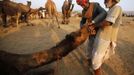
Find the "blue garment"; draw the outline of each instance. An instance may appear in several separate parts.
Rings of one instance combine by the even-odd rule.
[[[82,27],[85,22],[86,24],[86,18],[82,17],[81,21],[80,22],[80,29]]]
[[[95,26],[98,27],[101,25],[99,23],[103,21],[106,17],[107,13],[99,4],[100,3],[95,3],[97,2],[93,3],[94,5],[93,12],[92,19],[95,23]],[[84,16],[88,8],[86,8],[82,10],[82,18],[80,22],[80,27],[84,26],[82,25],[86,23],[86,19],[85,16]]]

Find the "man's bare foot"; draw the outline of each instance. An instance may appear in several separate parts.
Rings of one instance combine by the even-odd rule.
[[[101,75],[101,69],[99,68],[96,70],[94,70],[94,75]]]

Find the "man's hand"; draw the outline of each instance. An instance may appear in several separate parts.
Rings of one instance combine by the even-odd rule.
[[[88,29],[92,35],[95,35],[96,33],[95,29],[95,25],[92,23],[88,23]]]
[[[105,20],[101,23],[101,28],[103,29],[107,26],[113,25],[112,24],[112,23]]]

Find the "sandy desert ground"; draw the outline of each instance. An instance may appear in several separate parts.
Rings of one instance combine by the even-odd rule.
[[[0,50],[8,51],[9,52],[22,54],[29,53],[37,52],[42,50],[47,49],[55,45],[68,34],[71,32],[76,31],[78,28],[79,30],[79,25],[80,17],[71,17],[71,21],[69,25],[66,25],[60,24],[61,28],[59,29],[57,28],[56,23],[50,23],[50,20],[44,19],[40,19],[32,20],[31,23],[35,25],[33,26],[26,26],[26,24],[24,23],[20,23],[19,28],[15,28],[11,27],[7,28],[2,28],[2,25],[0,25]],[[103,75],[134,75],[134,59],[133,61],[134,53],[134,17],[123,17],[123,23],[120,27],[117,44],[116,50],[116,54],[114,55],[102,65],[102,71]],[[81,46],[76,49],[68,55],[61,60],[59,60],[56,62],[50,64],[31,71],[31,72],[28,73],[28,75],[37,75],[37,73],[41,75],[47,75],[42,71],[46,69],[51,69],[54,71],[48,74],[51,75],[91,75],[91,73],[89,69],[84,65],[83,61],[85,57],[85,52],[86,46],[87,45],[83,44]]]

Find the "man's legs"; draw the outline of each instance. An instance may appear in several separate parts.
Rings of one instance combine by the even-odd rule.
[[[108,41],[101,39],[95,39],[95,40],[92,56],[93,54],[92,59],[92,64],[94,71],[95,75],[101,75],[101,69],[100,68],[104,60],[104,58],[108,49],[108,48],[110,45],[110,41]]]
[[[94,74],[97,75],[101,75],[101,68],[97,68],[99,69],[94,70]]]
[[[95,37],[94,39],[95,36],[90,36],[89,39],[88,38],[84,44],[84,49],[85,47],[84,51],[85,49],[86,58],[83,62],[85,67],[88,71],[90,71],[91,74],[93,74],[92,62],[91,58],[92,60],[92,53],[94,41]]]
[[[88,37],[91,39],[87,39],[86,43],[86,47],[85,51],[86,55],[86,60],[89,66],[92,66],[91,57],[92,59],[92,53],[94,41],[94,38],[95,40],[94,36],[90,36],[92,37]]]

